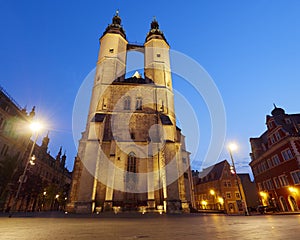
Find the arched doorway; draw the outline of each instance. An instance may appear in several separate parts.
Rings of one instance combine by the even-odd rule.
[[[282,211],[288,211],[288,207],[286,201],[283,196],[280,196],[279,199]]]
[[[296,202],[293,196],[289,196],[288,199],[289,204],[292,211],[298,211],[299,210]]]

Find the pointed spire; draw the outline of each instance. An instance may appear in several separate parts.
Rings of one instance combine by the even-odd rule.
[[[60,167],[63,168],[65,167],[66,159],[66,150],[65,150],[63,155],[61,159]]]
[[[30,113],[29,112],[29,117],[32,118],[35,116],[35,106],[33,106],[33,107]]]
[[[56,162],[60,162],[60,160],[62,152],[62,146],[61,146],[58,153],[56,157]]]
[[[44,151],[47,152],[49,141],[50,141],[49,136],[49,131],[48,131],[47,135],[43,138],[41,147],[44,148]]]

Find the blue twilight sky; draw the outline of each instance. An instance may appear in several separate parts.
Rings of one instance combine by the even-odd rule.
[[[49,146],[52,155],[56,155],[61,144],[67,152],[67,166],[71,170],[76,151],[72,136],[72,110],[77,92],[86,76],[95,67],[99,46],[98,40],[109,23],[116,10],[120,9],[120,16],[129,41],[143,43],[153,17],[156,17],[172,49],[181,52],[194,59],[209,73],[218,88],[223,99],[227,117],[227,141],[234,140],[239,143],[239,150],[235,155],[236,164],[239,171],[248,172],[249,154],[250,150],[249,137],[259,136],[265,129],[265,116],[271,112],[274,102],[288,113],[300,112],[299,100],[300,76],[300,2],[296,0],[281,1],[277,0],[243,1],[238,0],[222,1],[209,0],[205,1],[156,1],[60,1],[56,0],[46,1],[6,1],[0,0],[0,83],[21,106],[27,106],[28,111],[35,104],[37,112],[37,117],[47,121],[51,139]],[[193,169],[200,169],[209,143],[210,131],[209,111],[202,98],[186,83],[175,77],[174,88],[184,94],[196,113],[200,131],[199,153],[192,153]],[[189,125],[179,124],[185,136],[188,148],[195,144],[193,130]],[[223,150],[218,161],[229,157],[227,151]],[[85,114],[81,119],[86,120]]]

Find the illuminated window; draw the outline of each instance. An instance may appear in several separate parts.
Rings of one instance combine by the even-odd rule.
[[[299,171],[291,172],[291,175],[295,184],[300,184],[300,171],[298,170]]]
[[[240,196],[239,192],[235,192],[235,196],[236,198],[240,198]]]
[[[226,192],[226,198],[230,199],[231,197],[231,193],[230,192]]]
[[[284,175],[282,175],[278,177],[280,184],[282,187],[290,185],[289,184],[287,177]]]

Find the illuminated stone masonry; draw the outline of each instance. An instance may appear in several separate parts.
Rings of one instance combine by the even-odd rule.
[[[192,186],[189,153],[185,147],[185,138],[176,124],[169,53],[169,45],[156,20],[152,21],[150,30],[143,45],[136,45],[128,44],[125,33],[121,25],[121,20],[117,13],[112,19],[112,23],[108,26],[100,39],[100,48],[86,128],[79,143],[78,155],[75,160],[70,202],[67,211],[79,213],[88,213],[112,210],[154,212],[188,212],[192,203]],[[144,77],[137,71],[130,77],[125,77],[127,55],[128,51],[137,51],[144,54]]]

